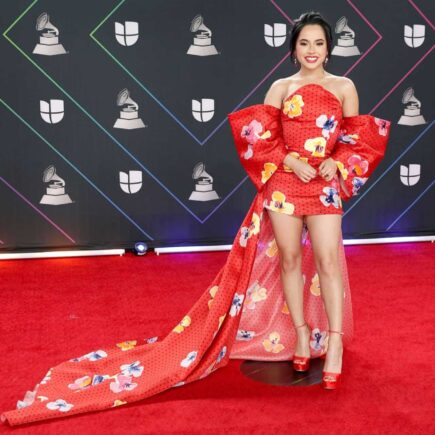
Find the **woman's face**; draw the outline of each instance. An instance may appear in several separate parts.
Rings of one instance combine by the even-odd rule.
[[[317,24],[312,25],[305,25],[300,32],[295,47],[295,56],[301,66],[311,70],[313,70],[323,65],[323,63],[327,55],[327,46],[324,32],[322,27]]]

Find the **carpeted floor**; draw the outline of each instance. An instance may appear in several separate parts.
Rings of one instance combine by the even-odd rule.
[[[298,388],[264,385],[246,378],[239,371],[240,360],[235,360],[203,380],[159,394],[146,400],[103,412],[65,418],[13,428],[0,424],[0,433],[35,434],[228,434],[401,434],[435,434],[434,351],[435,288],[434,245],[430,243],[346,246],[355,322],[355,339],[343,352],[343,383],[338,391],[325,391],[318,385]],[[138,336],[163,338],[178,322],[205,289],[225,262],[227,253],[217,253],[157,255],[72,259],[0,261],[1,390],[0,411],[15,408],[16,402],[43,377],[51,366],[108,344],[118,343]]]

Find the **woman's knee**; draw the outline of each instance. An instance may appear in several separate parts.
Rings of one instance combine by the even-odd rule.
[[[280,254],[280,258],[281,270],[285,273],[290,273],[300,269],[301,266],[302,256],[300,252],[288,251],[289,250],[282,252],[281,250]]]
[[[338,253],[332,252],[326,254],[322,254],[316,261],[316,266],[319,274],[326,276],[333,276],[338,273],[340,269]]]

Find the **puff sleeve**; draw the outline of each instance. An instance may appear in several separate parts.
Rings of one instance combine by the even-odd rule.
[[[369,115],[355,115],[357,116],[344,117],[340,127],[340,132],[330,157],[335,161],[339,172],[340,184],[342,191],[341,196],[343,200],[348,200],[352,197],[357,195],[359,190],[365,183],[376,168],[384,156],[389,138],[391,122]]]
[[[253,183],[257,191],[261,191],[265,184],[281,164],[288,153],[286,149],[282,133],[282,126],[280,116],[281,110],[272,105],[262,104],[257,104],[245,108],[227,115],[238,155],[242,165]]]

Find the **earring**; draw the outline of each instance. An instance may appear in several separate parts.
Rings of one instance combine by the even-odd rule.
[[[324,66],[326,66],[328,62],[328,57],[326,57],[324,61]]]
[[[298,63],[298,62],[295,56],[293,59],[293,61],[296,66]]]

